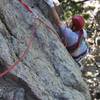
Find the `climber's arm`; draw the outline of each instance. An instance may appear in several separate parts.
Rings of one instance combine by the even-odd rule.
[[[56,10],[55,6],[56,5],[57,6],[59,6],[60,3],[55,1],[59,1],[57,0],[44,0],[50,7],[51,8],[51,12],[53,16],[54,20],[58,27],[59,25],[60,27],[61,22],[60,18]],[[55,5],[54,5],[54,4],[55,4]]]
[[[61,21],[59,16],[54,6],[53,8],[52,6],[51,10],[54,20],[58,27],[59,26],[61,25]]]

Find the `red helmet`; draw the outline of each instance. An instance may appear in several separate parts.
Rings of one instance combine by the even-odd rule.
[[[75,28],[76,31],[78,31],[82,29],[85,23],[84,18],[81,16],[73,16],[72,19],[72,23]]]

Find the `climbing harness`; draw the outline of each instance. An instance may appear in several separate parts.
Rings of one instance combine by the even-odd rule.
[[[77,49],[78,49],[79,46],[81,41],[82,41],[83,35],[83,30],[80,30],[79,34],[78,35],[78,39],[76,43],[70,46],[68,46],[66,47],[69,52],[72,53]]]

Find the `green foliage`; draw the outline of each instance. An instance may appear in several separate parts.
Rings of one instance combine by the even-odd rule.
[[[64,10],[64,16],[66,20],[66,17],[70,17],[77,14],[82,14],[83,10],[84,9],[82,5],[84,4],[82,3],[78,3],[74,1],[70,0],[63,0],[61,1],[62,7]]]
[[[79,1],[73,0],[58,0],[62,3],[61,4],[64,14],[62,15],[62,19],[65,20],[69,21],[70,18],[72,18],[72,16],[77,15],[82,15],[85,19],[86,23],[85,27],[88,31],[89,29],[90,36],[96,29],[96,27],[93,27],[97,24],[92,21],[94,21],[93,18],[94,17],[92,13],[94,11],[95,7],[95,5],[88,5],[87,7],[83,5],[85,5],[85,1],[86,2],[90,0],[77,0]],[[100,0],[96,0],[94,1],[98,1]]]
[[[87,20],[90,18],[90,14],[86,13],[82,15],[84,16],[83,17]]]
[[[85,1],[88,1],[86,0],[81,1],[79,0],[79,2],[75,2],[75,0],[60,0],[62,7],[64,11],[64,16],[63,16],[66,20],[66,16],[68,18],[74,15],[83,15],[85,17],[86,21],[90,16],[88,13],[88,11],[92,10],[92,11],[96,8],[93,6],[89,6],[84,8],[84,5]]]

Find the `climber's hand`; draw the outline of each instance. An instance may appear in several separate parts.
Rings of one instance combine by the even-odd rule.
[[[61,3],[57,0],[53,0],[54,4],[57,6],[61,5],[59,4]]]
[[[53,0],[44,0],[50,7],[54,7],[54,3]]]

